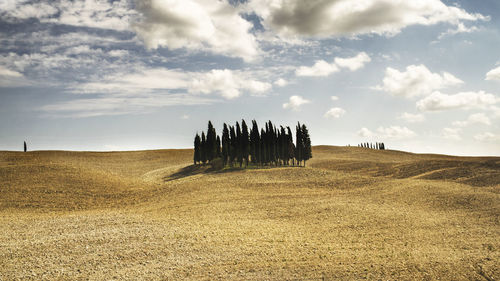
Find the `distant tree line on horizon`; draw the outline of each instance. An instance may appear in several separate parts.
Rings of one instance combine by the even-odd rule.
[[[381,150],[385,150],[385,145],[382,141],[381,143],[377,142],[374,144],[375,143],[371,143],[365,142],[367,143],[362,143],[358,144],[358,147],[362,147],[367,148]]]
[[[233,166],[237,162],[241,168],[244,162],[246,168],[250,164],[263,166],[265,165],[284,166],[305,164],[308,159],[312,158],[311,142],[308,130],[305,124],[297,123],[295,136],[296,142],[294,145],[292,133],[290,127],[286,127],[281,126],[278,128],[269,121],[265,123],[265,126],[259,130],[256,120],[252,120],[252,128],[249,129],[245,121],[243,119],[240,125],[237,121],[235,126],[229,126],[224,122],[222,133],[222,139],[217,133],[210,120],[208,123],[207,133],[202,131],[201,136],[197,133],[194,140],[194,164],[203,164],[213,161],[218,158],[221,159],[223,168],[227,165]]]

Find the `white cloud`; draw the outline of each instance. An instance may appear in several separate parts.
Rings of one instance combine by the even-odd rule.
[[[477,113],[475,114],[471,114],[466,121],[457,121],[453,122],[453,126],[460,127],[465,127],[469,125],[476,124],[492,125],[490,119],[483,113]]]
[[[406,127],[394,126],[390,126],[392,127],[380,127],[377,129],[377,133],[380,138],[387,139],[406,139],[411,138],[417,135],[416,133]]]
[[[406,127],[394,126],[388,127],[380,127],[374,132],[366,128],[362,128],[357,132],[358,136],[363,137],[369,138],[388,139],[398,140],[411,138],[416,136],[417,134],[411,130]]]
[[[416,105],[419,110],[424,111],[434,111],[454,109],[463,109],[484,108],[489,105],[493,105],[497,103],[499,99],[492,94],[486,93],[483,90],[478,92],[463,92],[455,94],[450,95],[437,92],[432,93],[431,95],[422,99],[418,101]]]
[[[288,103],[284,103],[283,106],[284,109],[291,109],[297,111],[299,110],[302,105],[310,103],[310,101],[300,96],[296,95],[289,97],[289,101]]]
[[[261,95],[271,89],[272,85],[266,82],[258,81],[253,78],[254,73],[241,71],[221,70],[214,70],[207,72],[187,72],[177,69],[151,68],[140,67],[135,71],[131,73],[124,72],[106,76],[87,83],[76,83],[67,89],[71,92],[81,94],[87,93],[97,95],[97,98],[89,98],[77,99],[67,102],[45,105],[41,110],[47,113],[46,115],[54,117],[85,117],[105,115],[136,114],[147,112],[159,107],[175,105],[186,105],[214,103],[214,99],[201,97],[193,94],[217,94],[228,99],[236,98],[244,92],[254,95]],[[293,99],[290,108],[297,109],[302,104],[310,101]]]
[[[18,72],[19,71],[12,70],[4,66],[0,65],[0,87],[17,87],[30,85],[30,83],[25,77],[22,73]]]
[[[486,74],[486,79],[484,80],[496,80],[500,81],[500,67],[498,67],[491,70]]]
[[[447,139],[454,140],[461,140],[461,135],[460,137],[461,129],[459,128],[444,128],[442,132],[442,136]]]
[[[340,100],[339,99],[339,97],[335,96],[331,96],[331,100],[334,101]]]
[[[462,22],[458,23],[455,29],[449,29],[445,32],[439,35],[437,39],[441,39],[445,37],[445,36],[454,35],[460,33],[471,33],[476,31],[479,29],[475,26],[470,27],[466,27]]]
[[[154,109],[168,106],[208,104],[215,102],[213,100],[204,98],[194,98],[190,95],[186,94],[151,94],[140,96],[133,96],[126,97],[115,96],[83,99],[79,99],[42,106],[40,109],[46,117],[52,117],[56,118],[61,117],[81,118],[110,115],[137,114],[146,113]]]
[[[192,80],[189,86],[189,92],[206,94],[213,93],[218,93],[225,98],[232,99],[240,96],[242,90],[246,90],[255,95],[261,95],[268,91],[272,86],[270,83],[244,78],[230,70],[225,69],[223,70],[214,70],[200,75],[196,75],[197,77]]]
[[[413,114],[405,112],[399,116],[398,119],[402,119],[410,123],[415,123],[422,122],[425,120],[425,116],[422,114]]]
[[[26,3],[29,1],[10,1],[9,0],[0,2],[0,15],[4,19],[9,21],[14,22],[31,18],[45,18],[53,15],[57,13],[59,9],[57,9],[48,3],[39,2],[41,3]]]
[[[5,48],[14,48],[18,45],[40,46],[40,52],[18,54],[13,52],[0,54],[0,65],[4,65],[8,68],[23,73],[35,85],[55,85],[64,87],[76,81],[88,81],[96,77],[102,78],[110,73],[121,73],[126,70],[133,71],[144,65],[141,58],[137,56],[124,58],[111,56],[108,52],[103,51],[104,48],[111,48],[116,44],[130,43],[130,41],[122,40],[107,36],[90,35],[82,32],[67,33],[59,36],[51,35],[45,32],[22,33],[6,40],[0,39],[0,44],[4,44]],[[158,62],[156,54],[148,57],[149,62]]]
[[[195,51],[203,49],[219,54],[242,58],[247,61],[251,61],[255,59],[259,51],[255,37],[249,31],[254,26],[239,15],[239,10],[225,1],[201,0],[136,0],[136,8],[142,15],[141,20],[134,25],[134,29],[148,48],[168,47],[170,49],[186,48]]]
[[[98,48],[92,48],[88,45],[80,45],[72,47],[66,49],[64,53],[64,54],[68,55],[72,55],[91,54],[101,54],[103,53],[102,49]]]
[[[190,74],[179,70],[172,70],[161,68],[141,68],[131,73],[126,72],[110,75],[93,82],[78,84],[71,88],[71,92],[82,93],[97,93],[120,94],[134,94],[147,92],[149,93],[155,90],[178,89],[186,89],[190,78]]]
[[[335,64],[340,67],[344,68],[348,68],[351,71],[355,71],[359,69],[364,67],[365,64],[371,61],[371,58],[364,52],[360,53],[354,57],[348,58],[335,58]]]
[[[25,0],[19,1],[8,1],[0,1],[0,16],[11,22],[17,22],[31,18],[36,18],[42,22],[51,22],[68,25],[117,30],[121,31],[129,29],[129,23],[134,16],[138,13],[132,9],[129,1],[123,0],[109,2],[104,0],[96,0],[74,1],[67,0],[45,1],[34,3]]]
[[[129,51],[128,50],[118,49],[116,50],[112,50],[108,52],[108,56],[109,55],[112,57],[123,57],[129,55]]]
[[[314,65],[310,67],[304,66],[299,67],[295,72],[297,76],[328,76],[333,73],[340,71],[340,68],[346,68],[351,71],[355,71],[363,67],[367,63],[371,61],[371,59],[364,51],[354,57],[346,58],[335,57],[334,62],[330,63],[323,60],[317,60]]]
[[[7,77],[22,77],[23,75],[22,73],[8,69],[3,66],[0,65],[0,76]]]
[[[360,129],[357,133],[358,136],[363,137],[371,137],[375,135],[373,132],[368,129],[364,127]]]
[[[50,3],[59,10],[59,14],[56,18],[41,19],[44,21],[76,26],[82,26],[105,29],[110,29],[122,31],[129,30],[129,24],[131,21],[137,14],[130,6],[129,2],[125,0],[114,1],[112,2],[100,0],[72,1],[65,0]]]
[[[495,118],[500,118],[500,107],[496,106],[491,106],[490,109],[492,112],[492,117]]]
[[[335,63],[329,63],[323,60],[319,60],[315,62],[315,63],[312,67],[302,66],[298,68],[295,72],[297,76],[301,76],[318,77],[322,76],[324,77],[339,71],[339,69],[336,65]]]
[[[344,109],[338,107],[334,107],[327,111],[324,115],[325,118],[332,118],[337,119],[343,116],[346,112]]]
[[[279,87],[283,87],[289,84],[290,83],[286,80],[282,78],[280,78],[274,82],[274,86],[275,85]]]
[[[190,115],[186,114],[185,114],[181,116],[181,119],[186,120],[190,118]]]
[[[430,95],[433,91],[464,83],[462,81],[451,74],[444,71],[441,75],[437,73],[432,73],[425,65],[411,65],[406,67],[406,71],[402,72],[392,68],[388,67],[385,72],[385,75],[382,86],[377,86],[376,89],[385,91],[395,96],[399,96],[411,98],[412,97]]]
[[[376,34],[393,35],[399,33],[403,28],[413,25],[422,25],[427,26],[439,23],[446,23],[457,25],[463,21],[487,20],[490,18],[477,14],[471,14],[460,8],[453,6],[448,6],[439,0],[414,0],[408,1],[386,0],[366,0],[362,1],[350,0],[326,0],[314,1],[292,0],[251,0],[249,4],[250,9],[254,11],[263,19],[263,23],[267,28],[275,31],[283,37],[305,36],[326,37],[365,34]]]
[[[500,141],[500,135],[496,135],[490,132],[486,132],[474,136],[474,140],[475,139],[479,141],[487,141],[496,142]]]
[[[240,96],[243,90],[253,95],[263,95],[272,88],[272,84],[253,79],[251,74],[239,71],[233,71],[226,69],[221,70],[215,69],[208,72],[186,72],[179,69],[149,68],[140,67],[131,73],[126,72],[110,75],[92,82],[84,83],[79,83],[71,87],[70,91],[77,93],[97,93],[120,94],[152,93],[156,91],[173,90],[184,90],[194,94],[218,94],[225,98],[230,99]]]

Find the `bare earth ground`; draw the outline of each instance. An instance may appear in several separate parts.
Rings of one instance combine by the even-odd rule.
[[[474,158],[437,155],[418,155],[394,151],[378,151],[354,147],[332,147],[320,146],[313,149],[313,158],[305,169],[296,167],[209,172],[190,168],[192,150],[172,150],[104,153],[49,151],[23,153],[15,152],[0,152],[0,280],[148,280],[173,279],[211,280],[215,279],[292,280],[370,279],[395,280],[500,280],[500,157]]]

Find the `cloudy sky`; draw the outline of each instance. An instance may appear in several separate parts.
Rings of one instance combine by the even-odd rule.
[[[120,150],[191,147],[194,133],[205,129],[208,119],[212,120],[219,132],[223,123],[255,119],[262,125],[267,119],[279,124],[294,126],[298,120],[308,125],[313,144],[344,145],[368,141],[384,141],[388,148],[410,151],[468,155],[500,155],[500,1],[496,0],[234,0],[90,0],[82,1],[60,0],[2,0],[0,7],[0,150],[20,150],[25,139],[31,149]]]

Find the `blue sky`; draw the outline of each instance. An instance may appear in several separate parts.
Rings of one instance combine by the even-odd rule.
[[[211,119],[219,132],[224,122],[233,123],[241,118],[292,126],[298,121],[308,124],[313,144],[342,145],[381,141],[389,148],[409,151],[466,155],[500,155],[500,2],[496,0],[443,1],[435,0],[319,0],[315,1],[283,0],[215,1],[211,0],[53,1],[7,1],[0,2],[0,150],[20,150],[25,139],[31,149],[100,150],[126,150],[192,147],[194,133],[205,129],[207,121]]]

